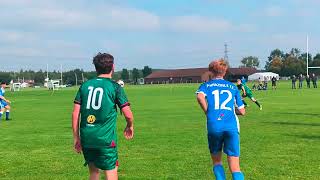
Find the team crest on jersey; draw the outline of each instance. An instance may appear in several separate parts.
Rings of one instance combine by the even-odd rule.
[[[222,119],[224,116],[224,114],[220,114],[220,115],[217,120],[222,120]]]
[[[87,118],[87,122],[90,124],[92,124],[96,121],[96,117],[93,115],[89,115]]]

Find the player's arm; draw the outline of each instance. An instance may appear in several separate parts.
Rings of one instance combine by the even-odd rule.
[[[127,123],[126,127],[124,131],[124,134],[125,138],[129,140],[133,138],[134,134],[133,121],[134,119],[133,114],[131,110],[130,106],[126,106],[121,109],[121,110],[125,118]]]
[[[244,106],[245,107],[241,98],[240,93],[237,89],[237,92],[235,94],[235,102],[236,106],[235,109],[235,113],[238,115],[245,115],[245,110]]]
[[[237,108],[236,107],[235,111],[237,115],[245,115],[245,108],[243,107],[239,109]]]
[[[81,144],[79,132],[79,121],[80,117],[81,103],[81,87],[80,87],[75,98],[74,102],[74,106],[72,114],[72,126],[73,132],[74,146],[74,150],[78,153],[80,153],[82,149]]]
[[[72,124],[73,134],[74,144],[74,148],[77,153],[80,153],[82,148],[81,149],[81,145],[79,133],[79,124],[80,108],[80,104],[75,103],[74,106],[73,112],[72,115]]]
[[[241,85],[244,96],[246,96],[246,91],[243,85],[242,87]]]
[[[207,113],[207,109],[208,107],[206,99],[205,94],[201,93],[198,93],[197,96],[197,100],[201,108],[206,115]]]
[[[123,88],[119,86],[117,90],[116,103],[121,110],[122,114],[123,114],[127,122],[127,124],[124,130],[124,134],[125,138],[129,140],[133,138],[134,134],[134,130],[133,121],[134,120],[132,110],[131,112],[130,104],[125,93]]]
[[[0,99],[6,101],[8,103],[10,103],[10,101],[3,96],[0,96]]]

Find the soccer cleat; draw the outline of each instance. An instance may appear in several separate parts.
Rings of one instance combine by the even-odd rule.
[[[260,105],[260,110],[262,110],[262,105]]]

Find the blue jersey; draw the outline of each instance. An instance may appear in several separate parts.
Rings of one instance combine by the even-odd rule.
[[[241,98],[240,93],[236,86],[230,82],[223,79],[214,79],[201,85],[196,93],[200,93],[205,94],[208,106],[207,113],[207,129],[209,134],[217,132],[230,131],[239,131],[239,123],[238,118],[235,113],[235,103],[238,109],[245,108]]]
[[[1,99],[0,100],[0,110],[3,108],[7,105],[6,101],[5,101]],[[0,88],[0,96],[4,97],[5,91],[3,88]]]
[[[0,88],[0,96],[4,97],[5,93],[5,92],[4,88]],[[2,100],[2,99],[1,98],[1,100]]]

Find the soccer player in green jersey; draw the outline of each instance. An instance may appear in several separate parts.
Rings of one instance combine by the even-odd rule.
[[[82,151],[85,159],[85,165],[89,165],[90,180],[99,180],[99,169],[104,170],[105,178],[109,180],[114,180],[118,179],[117,168],[118,164],[117,143],[117,130],[116,126],[117,112],[117,106],[120,108],[127,121],[127,124],[124,130],[124,137],[129,140],[133,138],[134,134],[133,121],[133,115],[128,100],[122,87],[115,82],[111,80],[112,74],[114,70],[114,59],[112,55],[104,53],[100,53],[93,58],[93,63],[96,69],[98,77],[84,82],[79,89],[74,101],[74,108],[72,116],[72,123],[74,142],[74,150],[79,153]]]
[[[251,99],[251,101],[255,103],[259,108],[261,111],[262,109],[262,105],[254,98],[251,90],[247,85],[242,83],[240,79],[238,79],[237,82],[237,86],[239,90],[243,92],[242,96],[243,98],[247,97]],[[243,101],[246,106],[246,103],[244,101],[243,99]]]

